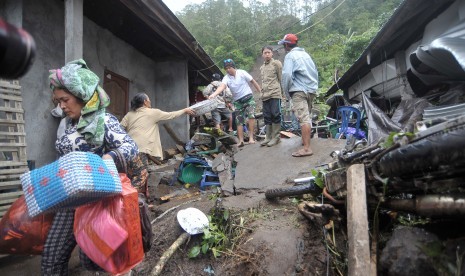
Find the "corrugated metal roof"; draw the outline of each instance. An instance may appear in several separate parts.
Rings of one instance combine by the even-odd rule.
[[[425,26],[439,14],[452,4],[456,0],[404,0],[391,17],[384,25],[358,59],[337,82],[327,91],[326,96],[336,93],[340,89],[346,93],[347,89],[360,79],[364,77],[371,69],[385,61],[394,57],[395,53],[400,50],[405,49],[414,42],[419,40],[422,36]]]

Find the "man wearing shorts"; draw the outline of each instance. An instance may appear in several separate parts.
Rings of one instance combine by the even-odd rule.
[[[283,39],[277,43],[284,46],[286,51],[288,52],[284,60],[282,75],[282,88],[287,98],[292,101],[292,109],[299,122],[301,128],[303,147],[291,155],[295,157],[300,157],[309,156],[313,154],[310,144],[311,130],[311,113],[313,105],[313,101],[316,95],[316,91],[318,87],[318,73],[315,65],[311,57],[303,48],[297,47],[298,37],[294,34],[286,34]]]
[[[221,85],[217,88],[215,92],[207,98],[212,99],[223,92],[227,88],[229,88],[233,97],[233,102],[236,112],[237,135],[239,140],[239,144],[238,147],[244,147],[244,134],[243,125],[248,122],[249,140],[249,144],[255,144],[254,135],[255,118],[254,114],[255,110],[255,103],[252,90],[249,85],[249,82],[258,92],[262,90],[258,84],[248,72],[236,68],[235,62],[231,59],[225,59],[223,62],[223,66],[227,74],[223,78]]]

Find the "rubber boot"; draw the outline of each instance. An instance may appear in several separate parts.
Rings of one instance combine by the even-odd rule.
[[[266,146],[271,140],[272,136],[272,125],[266,125],[265,129],[266,135],[265,140],[259,144],[262,146]]]
[[[279,143],[280,142],[280,138],[281,124],[272,124],[271,129],[272,130],[271,132],[272,138],[270,142],[266,145],[269,147],[273,146]]]

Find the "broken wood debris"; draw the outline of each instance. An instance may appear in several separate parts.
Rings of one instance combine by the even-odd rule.
[[[176,194],[177,190],[176,192],[169,194],[165,196],[160,197],[160,199],[161,203],[166,202],[173,199],[174,200],[184,199],[200,195],[200,192],[189,193],[189,192],[181,194],[177,193]]]

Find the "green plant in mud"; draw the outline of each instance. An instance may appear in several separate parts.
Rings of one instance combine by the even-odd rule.
[[[201,244],[196,246],[192,247],[188,254],[188,258],[193,258],[197,257],[200,253],[205,254],[211,251],[215,258],[220,256],[223,251],[225,250],[228,245],[229,238],[228,235],[228,230],[230,221],[229,210],[221,208],[214,208],[212,214],[207,216],[209,220],[209,227],[205,229],[202,238]]]
[[[325,169],[315,170],[317,169],[313,169],[311,170],[312,176],[316,177],[315,178],[315,183],[319,188],[323,189],[325,185],[324,179],[324,175],[327,171]]]
[[[410,214],[400,214],[397,216],[397,220],[401,225],[413,227],[413,226],[424,225],[431,223],[431,219],[429,218],[419,216]]]
[[[385,148],[389,148],[402,139],[408,139],[408,141],[412,140],[415,136],[415,134],[410,132],[391,132],[387,138],[386,139],[382,146]]]

